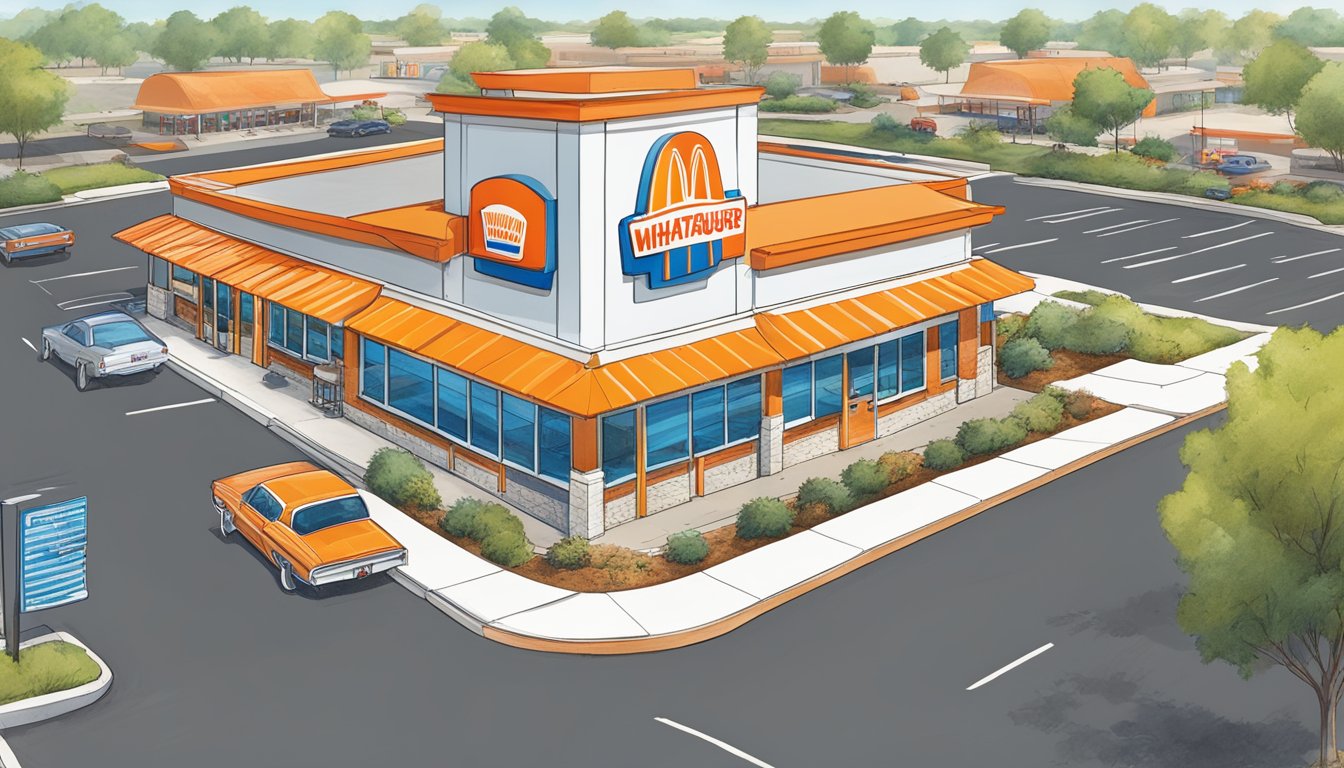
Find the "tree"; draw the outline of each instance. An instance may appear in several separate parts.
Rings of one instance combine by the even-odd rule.
[[[1226,661],[1246,679],[1269,666],[1281,666],[1311,689],[1319,706],[1319,766],[1337,766],[1336,714],[1344,680],[1344,444],[1337,438],[1334,415],[1344,408],[1344,391],[1334,384],[1344,372],[1344,332],[1325,336],[1307,327],[1278,330],[1259,354],[1259,367],[1253,372],[1243,363],[1234,364],[1227,373],[1228,417],[1221,427],[1188,435],[1180,454],[1189,471],[1181,489],[1165,497],[1158,506],[1162,527],[1177,552],[1177,563],[1190,579],[1177,609],[1177,622],[1195,641],[1203,662]]]
[[[133,65],[138,59],[138,51],[132,42],[132,38],[123,32],[118,32],[110,35],[97,42],[90,52],[92,58],[101,69],[104,76],[110,68],[116,67],[120,73],[121,67]]]
[[[1267,47],[1242,70],[1245,86],[1242,102],[1253,104],[1273,114],[1285,114],[1292,129],[1293,111],[1306,85],[1324,67],[1324,62],[1301,44],[1292,40],[1280,39]]]
[[[1095,124],[1101,129],[1114,137],[1114,151],[1118,154],[1119,134],[1122,129],[1135,121],[1143,109],[1154,97],[1153,92],[1147,89],[1133,87],[1126,82],[1120,72],[1110,68],[1084,69],[1074,80],[1074,94],[1071,106],[1074,115]]]
[[[0,134],[10,134],[17,144],[19,165],[21,169],[27,143],[34,136],[61,122],[70,87],[64,78],[42,69],[43,55],[39,49],[27,44],[0,38]]]
[[[932,69],[945,74],[945,82],[950,81],[950,70],[963,64],[969,51],[969,47],[959,34],[947,27],[943,27],[921,41],[919,58],[922,63]]]
[[[472,72],[489,72],[514,69],[516,65],[509,55],[505,46],[479,41],[463,45],[454,55],[449,65],[450,72],[461,81],[470,84]]]
[[[1077,116],[1070,107],[1064,106],[1054,111],[1045,121],[1045,129],[1048,136],[1055,141],[1082,146],[1097,146],[1097,135],[1101,132],[1101,128],[1094,122]]]
[[[591,42],[595,46],[613,49],[624,47],[632,47],[638,45],[640,35],[638,29],[624,11],[613,11],[599,19],[591,34]]]
[[[210,22],[217,35],[217,55],[239,62],[246,56],[252,64],[258,56],[264,56],[267,48],[267,23],[260,13],[247,6],[236,6],[217,15]]]
[[[145,22],[133,22],[124,27],[123,34],[134,51],[150,54],[154,48],[157,38],[163,27],[163,21],[152,24]]]
[[[104,50],[108,39],[119,34],[124,26],[124,21],[121,16],[93,2],[93,4],[62,13],[62,20],[67,25],[70,54],[79,58],[81,66],[85,66],[85,60],[94,57],[95,51]]]
[[[1015,53],[1019,59],[1024,58],[1028,52],[1042,47],[1050,38],[1052,23],[1044,13],[1036,9],[1027,8],[1021,11],[1006,22],[1000,32],[999,39],[1000,43]]]
[[[858,13],[850,11],[832,13],[823,23],[817,33],[820,50],[828,63],[845,67],[846,82],[850,81],[850,66],[866,61],[872,50],[875,40],[874,32],[870,24],[861,18]]]
[[[395,22],[395,26],[398,36],[410,46],[435,46],[442,43],[445,31],[440,19],[441,13],[438,7],[422,4]]]
[[[1297,104],[1296,132],[1310,145],[1325,150],[1334,159],[1337,171],[1344,172],[1344,64],[1329,61],[1306,85]]]
[[[1275,28],[1274,33],[1277,37],[1296,41],[1304,46],[1315,47],[1334,47],[1344,45],[1344,20],[1336,10],[1303,7],[1295,10]]]
[[[914,17],[908,17],[893,24],[891,28],[895,45],[902,46],[910,46],[917,45],[922,38],[928,33],[930,25]]]
[[[279,58],[307,58],[312,54],[313,38],[311,26],[308,22],[290,18],[272,22],[268,25],[264,55],[269,62]]]
[[[1219,43],[1217,51],[1220,62],[1227,64],[1242,63],[1253,58],[1272,42],[1274,31],[1281,19],[1275,14],[1253,9],[1231,24]]]
[[[47,60],[59,66],[71,58],[74,47],[72,30],[68,19],[69,11],[52,18],[27,36],[27,41],[38,49]]]
[[[508,7],[496,13],[487,25],[487,42],[504,46],[517,68],[528,69],[542,67],[549,63],[551,51],[534,36],[539,24],[524,15],[522,11],[515,7]]]
[[[1176,24],[1175,19],[1166,11],[1151,3],[1143,3],[1134,7],[1126,16],[1121,28],[1123,44],[1122,53],[1130,58],[1140,67],[1156,67],[1170,55],[1173,46],[1172,31]]]
[[[314,24],[313,52],[317,60],[329,63],[338,78],[340,69],[349,70],[367,63],[371,50],[371,42],[369,36],[362,31],[362,24],[358,18],[351,14],[340,11],[330,11],[318,19]]]
[[[768,47],[773,37],[771,32],[763,20],[755,16],[742,16],[727,25],[724,36],[723,47],[723,57],[727,61],[739,64],[743,69],[748,83],[755,83],[760,68],[765,62],[768,56]]]
[[[1210,46],[1221,32],[1221,26],[1225,25],[1225,17],[1221,17],[1223,24],[1219,25],[1219,19],[1222,15],[1215,11],[1202,11],[1195,9],[1187,9],[1178,16],[1171,32],[1172,50],[1183,59],[1183,66],[1188,67],[1190,58],[1195,54]]]
[[[154,47],[151,53],[168,67],[180,71],[188,71],[202,69],[214,54],[217,43],[214,29],[190,11],[177,11],[169,16],[162,31],[154,42]]]
[[[1117,55],[1124,46],[1123,27],[1126,16],[1123,12],[1112,9],[1097,13],[1083,22],[1077,41],[1080,48],[1087,50],[1096,50],[1109,52]]]

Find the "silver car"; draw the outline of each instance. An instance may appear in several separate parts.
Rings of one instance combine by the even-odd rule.
[[[77,390],[84,391],[90,387],[94,379],[109,376],[125,376],[157,368],[168,360],[168,346],[129,315],[114,310],[83,317],[66,323],[42,328],[40,358],[45,361],[54,356],[75,367]]]

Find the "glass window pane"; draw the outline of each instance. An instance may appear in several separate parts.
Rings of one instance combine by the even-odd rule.
[[[634,476],[636,471],[635,464],[637,442],[636,431],[636,411],[632,409],[623,412],[603,417],[601,424],[601,442],[602,464],[606,484],[611,485]]]
[[[571,426],[570,419],[567,415],[539,406],[538,411],[539,422],[538,431],[539,474],[568,483],[571,469]]]
[[[840,412],[843,404],[843,355],[835,355],[814,362],[814,403],[813,416],[816,418]]]
[[[314,317],[306,317],[307,356],[319,360],[324,361],[328,359],[328,336],[329,328],[327,323]]]
[[[812,364],[808,362],[786,368],[782,372],[782,392],[784,421],[789,423],[810,418],[812,403]]]
[[[940,379],[945,380],[955,377],[957,373],[957,347],[958,325],[957,320],[939,326],[938,332],[940,355]]]
[[[388,395],[387,404],[421,422],[432,425],[434,416],[432,365],[395,349],[388,349]]]
[[[724,420],[725,416],[724,403],[724,388],[717,387],[712,389],[697,392],[692,395],[693,451],[697,454],[722,446],[724,442]]]
[[[286,332],[285,339],[285,348],[296,355],[303,356],[303,315],[292,310],[285,308],[285,315]]]
[[[269,303],[269,312],[268,335],[269,341],[277,345],[282,345],[284,341],[284,307],[274,303]]]
[[[993,301],[979,306],[979,322],[990,322],[994,320],[995,311]]]
[[[214,281],[209,278],[203,278],[202,283],[202,300],[204,308],[208,311],[213,310],[215,294]]]
[[[343,351],[344,329],[337,326],[330,326],[330,357],[343,359],[344,356]]]
[[[384,382],[384,375],[386,360],[386,347],[365,337],[362,341],[361,357],[362,373],[362,385],[361,394],[380,403],[385,401]]]
[[[194,286],[196,283],[196,273],[176,265],[172,266],[172,276],[174,281],[180,282],[185,284]]]
[[[503,458],[530,471],[535,471],[536,406],[530,402],[505,393],[502,397],[502,448]]]
[[[874,370],[875,348],[870,347],[848,352],[849,379],[850,395],[851,399],[868,397],[874,393]]]
[[[898,394],[900,390],[899,381],[899,340],[894,339],[877,345],[877,398],[882,399]]]
[[[169,287],[169,262],[161,258],[152,256],[150,257],[152,268],[152,284],[159,288],[166,289]]]
[[[761,379],[759,375],[731,382],[727,386],[727,441],[734,442],[758,437],[761,421]]]
[[[470,382],[471,425],[470,434],[470,445],[492,456],[499,456],[499,421],[497,389],[476,382]]]
[[[646,467],[651,468],[687,457],[689,453],[688,435],[689,431],[689,399],[683,396],[651,405],[645,408],[646,440]]]
[[[463,441],[467,440],[468,407],[467,401],[468,379],[440,367],[437,371],[438,398],[437,403],[438,429]]]
[[[924,344],[924,332],[920,331],[901,338],[901,391],[906,392],[921,388],[925,385],[924,372],[925,353]]]

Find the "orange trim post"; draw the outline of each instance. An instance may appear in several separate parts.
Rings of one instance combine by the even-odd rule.
[[[201,340],[205,339],[203,335],[205,306],[204,295],[205,293],[203,283],[204,277],[196,272],[196,280],[195,291],[197,302],[197,309],[196,338]]]
[[[241,348],[241,315],[239,303],[240,295],[240,291],[236,288],[230,286],[231,298],[231,313],[232,317],[230,327],[231,330],[230,349],[231,354],[240,354]]]
[[[926,359],[925,363],[926,373],[926,388],[930,394],[939,393],[942,389],[942,382],[940,368],[940,352],[938,326],[932,326],[926,333]]]
[[[596,470],[600,465],[598,450],[598,417],[584,418],[572,417],[571,446],[572,469],[579,472],[588,472]]]
[[[705,496],[705,480],[706,456],[701,456],[694,459],[694,483],[695,481],[694,492],[695,496]]]
[[[636,499],[636,515],[638,519],[647,516],[647,493],[646,449],[645,410],[642,406],[636,409],[636,483],[635,487]]]
[[[343,386],[345,403],[353,403],[357,400],[359,392],[359,374],[361,366],[358,335],[352,330],[345,328],[343,334],[344,357],[342,361],[344,378]]]
[[[990,346],[994,344],[993,321],[988,321],[980,323],[980,346]]]
[[[782,415],[783,411],[782,390],[782,369],[775,369],[765,372],[764,380],[763,415],[768,416]]]
[[[839,435],[839,443],[842,449],[849,447],[849,394],[851,390],[849,378],[848,353],[842,353],[842,406],[840,414]]]
[[[977,374],[977,363],[979,332],[977,315],[978,306],[960,310],[958,317],[958,374],[960,379],[975,379]]]
[[[506,467],[502,461],[497,464],[497,489],[500,494],[506,493],[507,488]]]

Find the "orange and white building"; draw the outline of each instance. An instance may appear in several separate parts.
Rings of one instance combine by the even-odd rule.
[[[972,254],[971,231],[1003,210],[971,201],[965,178],[924,167],[907,167],[757,142],[757,87],[699,87],[692,69],[596,68],[477,74],[480,96],[428,94],[444,122],[444,139],[172,178],[173,212],[128,228],[116,237],[150,254],[149,312],[190,328],[201,341],[303,382],[317,364],[343,361],[345,416],[570,534],[593,537],[614,526],[838,450],[884,437],[993,389],[993,301],[1030,289],[1032,280]]]

